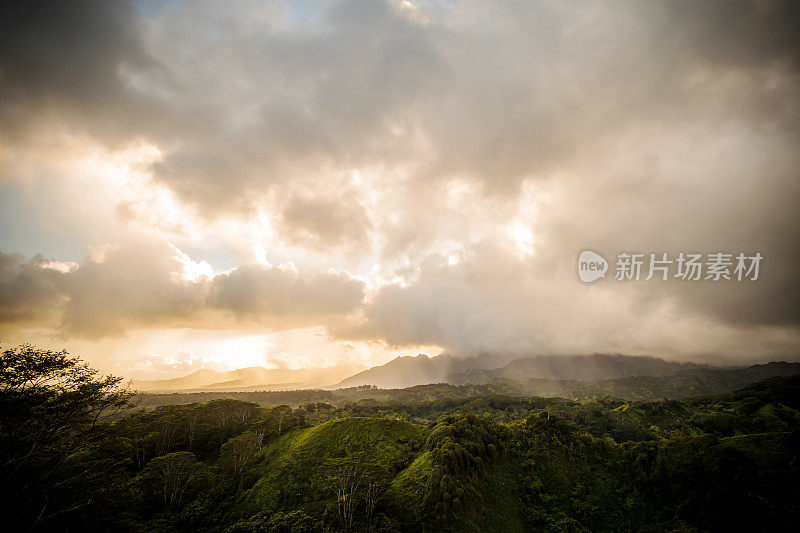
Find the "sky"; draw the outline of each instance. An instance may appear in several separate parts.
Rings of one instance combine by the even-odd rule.
[[[6,2],[0,9],[0,341],[69,349],[103,371],[138,379],[174,377],[202,368],[368,366],[410,354],[650,354],[670,359],[730,364],[800,359],[800,43],[798,3],[774,0],[510,1],[126,1]],[[730,280],[696,279],[676,277],[679,254],[731,254]],[[587,284],[579,278],[577,258],[588,249],[608,261],[606,276]],[[643,254],[642,279],[615,279],[622,253]],[[737,255],[760,258],[758,278],[737,280],[734,267]],[[672,261],[666,276],[646,279],[652,253]]]

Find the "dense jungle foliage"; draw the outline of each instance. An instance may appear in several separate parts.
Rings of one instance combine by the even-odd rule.
[[[154,532],[491,531],[796,531],[800,517],[800,376],[773,377],[730,393],[650,401],[604,397],[569,399],[484,394],[444,396],[445,388],[428,387],[434,397],[420,398],[420,391],[346,400],[319,390],[317,398],[290,406],[222,398],[194,403],[171,401],[172,405],[138,405],[114,377],[102,377],[67,354],[24,346],[3,350],[0,366],[0,478],[6,530]]]

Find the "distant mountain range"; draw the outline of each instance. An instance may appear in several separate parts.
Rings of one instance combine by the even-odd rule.
[[[555,380],[533,378],[522,380],[499,378],[485,385],[471,384],[457,387],[476,389],[483,394],[487,393],[514,396],[560,397],[578,400],[605,397],[611,397],[629,400],[648,400],[673,399],[718,394],[737,390],[756,382],[775,377],[790,376],[800,374],[800,362],[789,363],[781,361],[738,368],[716,368],[689,366],[669,375],[655,376],[640,375],[593,381]]]
[[[206,369],[175,379],[133,382],[133,389],[145,392],[239,391],[348,388],[367,385],[385,389],[395,389],[439,383],[454,385],[483,385],[501,381],[564,381],[584,383],[639,377],[661,378],[692,370],[701,370],[709,367],[692,363],[673,362],[653,357],[597,354],[591,355],[518,357],[508,355],[486,354],[470,357],[458,357],[447,354],[431,357],[421,354],[414,357],[398,357],[385,364],[360,371],[358,367],[345,365],[327,368],[291,369],[269,369],[253,367],[224,372]]]
[[[674,374],[681,370],[701,367],[693,363],[682,363],[666,361],[655,357],[595,354],[583,356],[543,356],[520,358],[505,356],[480,356],[469,358],[459,358],[448,355],[432,357],[421,355],[414,357],[398,357],[382,366],[374,367],[338,382],[337,387],[349,387],[365,385],[373,385],[379,388],[401,388],[434,383],[446,383],[455,385],[474,384],[486,384],[498,379],[526,380],[530,379],[565,380],[588,382],[638,376],[662,377]]]
[[[137,395],[136,402],[144,406],[197,403],[226,398],[271,405],[285,404],[296,407],[310,403],[326,403],[339,406],[353,404],[357,414],[361,400],[410,404],[472,398],[484,398],[476,401],[489,401],[493,398],[515,397],[562,398],[580,402],[596,400],[602,398],[616,398],[632,401],[650,401],[705,396],[736,391],[757,382],[774,378],[780,380],[788,376],[800,375],[800,362],[787,363],[783,361],[735,368],[688,367],[668,376],[634,376],[588,382],[584,381],[541,379],[518,380],[499,378],[487,384],[454,385],[441,383],[391,389],[380,389],[369,386],[360,386],[344,388],[284,390],[208,390],[200,392],[174,391],[161,394],[149,392]]]
[[[219,371],[208,369],[202,369],[183,377],[164,380],[141,380],[132,382],[132,388],[142,392],[201,391],[236,391],[301,389],[329,387],[364,367],[353,365],[344,365],[334,367],[302,369],[268,369],[261,367],[251,367],[228,371]]]
[[[336,387],[341,388],[365,385],[373,385],[379,388],[402,388],[418,385],[449,382],[449,376],[475,370],[480,371],[488,370],[500,367],[514,360],[514,356],[487,354],[464,358],[446,354],[432,357],[422,354],[414,357],[410,356],[398,357],[383,365],[374,367],[347,378],[338,383]]]

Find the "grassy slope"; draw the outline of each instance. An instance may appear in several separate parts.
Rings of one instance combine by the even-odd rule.
[[[425,429],[421,426],[400,420],[361,418],[346,418],[328,422],[318,426],[292,431],[282,436],[260,452],[262,476],[250,492],[251,501],[263,509],[282,509],[291,500],[301,499],[306,507],[320,511],[333,496],[326,488],[327,460],[346,456],[348,452],[358,451],[363,453],[365,462],[370,462],[388,470],[401,467],[412,460],[421,447]]]

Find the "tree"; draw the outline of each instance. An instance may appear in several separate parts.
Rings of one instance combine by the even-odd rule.
[[[263,435],[252,431],[248,431],[236,437],[233,437],[221,446],[220,457],[220,461],[223,469],[234,474],[238,479],[237,496],[241,492],[244,474],[247,468],[251,463],[253,458],[261,447]]]
[[[185,492],[201,465],[193,453],[184,451],[172,453],[152,459],[144,469],[143,478],[152,480],[162,495],[164,504],[169,506],[180,502]]]
[[[349,457],[331,461],[330,465],[331,469],[330,482],[337,501],[337,512],[342,527],[346,533],[351,530],[354,519],[359,490],[364,479],[365,472],[358,457]]]
[[[275,426],[277,436],[280,437],[283,431],[293,420],[293,413],[291,408],[286,405],[281,405],[272,409],[269,417]]]
[[[367,531],[371,531],[374,511],[383,488],[381,481],[369,475],[365,483],[364,499],[365,503],[365,511],[367,526]]]
[[[367,530],[371,530],[373,514],[384,483],[377,473],[383,470],[373,462],[368,461],[363,451],[350,452],[344,457],[330,459],[327,463],[329,473],[328,477],[329,485],[336,497],[337,503],[337,512],[341,526],[346,532],[352,529],[358,503],[364,501],[365,510],[365,516],[367,523]]]
[[[131,393],[118,387],[122,378],[111,376],[98,376],[97,372],[66,352],[39,349],[27,344],[3,350],[0,360],[0,485],[0,505],[5,507],[5,520],[10,520],[11,529],[36,528],[57,517],[88,505],[91,499],[81,487],[110,460],[95,453],[108,430],[107,418],[127,406]]]

